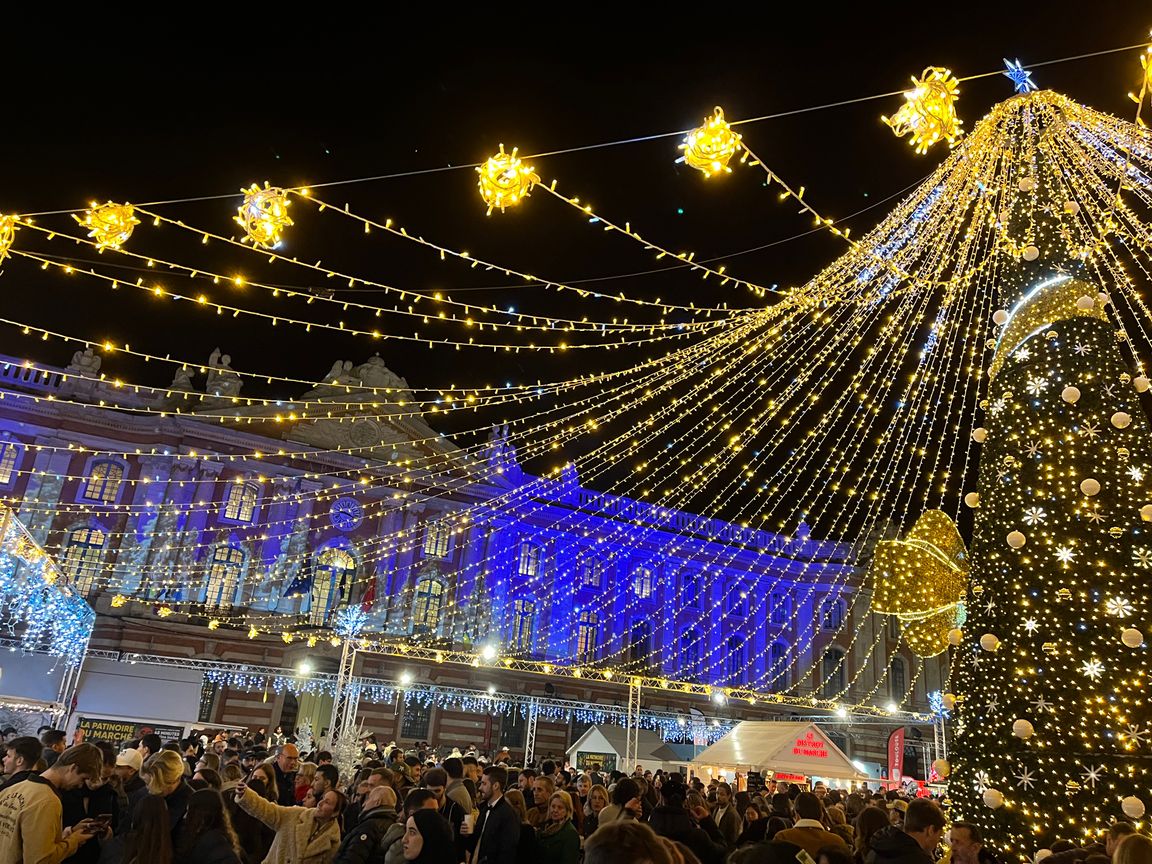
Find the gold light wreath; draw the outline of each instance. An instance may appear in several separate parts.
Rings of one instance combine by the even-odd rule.
[[[685,153],[677,160],[702,172],[706,178],[722,172],[731,172],[728,162],[741,148],[741,136],[733,130],[725,118],[723,110],[720,106],[716,106],[712,117],[706,118],[704,124],[688,133],[683,143],[678,146]]]
[[[94,201],[90,209],[86,210],[82,216],[72,216],[76,221],[89,230],[88,236],[96,240],[98,249],[110,248],[119,249],[129,240],[136,225],[140,224],[140,220],[134,216],[134,207],[130,204],[118,204],[111,202],[97,206]]]
[[[286,212],[291,202],[283,189],[272,187],[266,182],[262,190],[255,182],[247,189],[240,190],[245,194],[244,202],[239,208],[235,220],[244,230],[246,236],[241,241],[251,241],[254,245],[272,249],[281,242],[283,231],[294,224]]]
[[[502,213],[508,207],[513,207],[529,196],[533,187],[541,179],[534,172],[531,166],[524,164],[517,154],[517,147],[510,154],[505,152],[504,145],[500,144],[499,152],[490,157],[485,163],[477,167],[479,193],[487,208],[488,216],[498,207]]]
[[[879,613],[895,615],[904,625],[903,636],[910,648],[920,657],[933,657],[947,649],[947,632],[958,625],[969,572],[966,548],[953,520],[938,509],[924,512],[903,540],[882,541],[878,543],[871,566],[873,590],[872,610]]]
[[[4,215],[0,214],[0,262],[8,257],[15,240],[15,232],[19,230],[18,217],[13,215]]]
[[[962,121],[957,115],[955,106],[959,93],[959,82],[948,69],[940,67],[929,67],[924,70],[920,79],[911,78],[915,88],[904,93],[905,102],[893,117],[882,116],[883,122],[890,126],[897,137],[911,136],[909,143],[915,147],[917,153],[924,153],[938,141],[945,140],[951,146],[962,133]]]

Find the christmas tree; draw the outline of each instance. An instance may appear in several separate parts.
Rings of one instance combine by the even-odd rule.
[[[1109,318],[1106,294],[1066,272],[1030,273],[1023,269],[1020,283],[1033,282],[1013,309],[995,313],[1001,331],[991,360],[984,423],[972,436],[981,445],[978,498],[968,497],[976,509],[966,621],[954,658],[953,679],[957,709],[949,788],[954,817],[976,822],[1008,856],[1026,860],[1058,837],[1081,843],[1117,819],[1140,819],[1148,796],[1152,727],[1145,698],[1149,671],[1141,627],[1149,610],[1148,572],[1152,566],[1152,508],[1146,488],[1152,439],[1136,393],[1148,389],[1147,379],[1133,375],[1121,352],[1125,336]]]

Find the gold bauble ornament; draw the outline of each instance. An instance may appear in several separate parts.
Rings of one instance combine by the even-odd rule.
[[[245,235],[241,242],[251,242],[255,247],[274,248],[281,242],[283,231],[294,224],[287,212],[291,202],[284,190],[277,187],[271,187],[266,181],[263,190],[255,183],[245,190],[241,190],[245,195],[243,204],[239,208],[234,221],[244,229]]]
[[[0,214],[0,261],[5,260],[8,256],[15,239],[15,232],[19,230],[18,217],[14,215],[4,215]]]
[[[882,116],[883,122],[891,127],[897,137],[911,136],[909,143],[915,148],[917,153],[924,153],[938,141],[944,140],[951,146],[961,134],[962,121],[957,117],[955,105],[959,94],[959,82],[948,69],[940,67],[929,67],[924,70],[920,79],[912,78],[913,89],[904,93],[905,102],[892,117]]]
[[[723,109],[717,105],[711,118],[706,118],[703,124],[687,134],[683,143],[678,146],[684,153],[677,161],[703,172],[705,179],[719,173],[730,173],[729,161],[741,148],[741,136],[733,130],[725,118]]]
[[[101,251],[105,248],[120,249],[130,238],[136,225],[140,225],[140,220],[135,216],[132,204],[119,204],[109,201],[101,206],[93,202],[90,208],[84,212],[83,216],[72,216],[76,221],[88,230],[88,236],[96,241],[97,246]]]
[[[1144,637],[1142,632],[1135,628],[1128,628],[1122,631],[1121,638],[1122,643],[1127,647],[1135,649],[1144,644]]]
[[[533,187],[540,179],[531,166],[524,164],[517,154],[517,148],[513,148],[512,153],[506,153],[501,142],[498,154],[492,155],[481,165],[476,168],[478,175],[478,189],[489,215],[497,208],[503,213],[506,208],[516,206],[525,198],[529,196]]]
[[[1000,639],[995,635],[990,633],[986,633],[980,637],[979,644],[984,651],[995,652],[1000,646]]]

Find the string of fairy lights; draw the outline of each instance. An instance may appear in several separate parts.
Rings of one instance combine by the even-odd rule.
[[[856,240],[806,202],[804,187],[790,187],[745,145],[719,110],[681,145],[684,162],[707,176],[728,173],[728,162],[740,153],[746,165],[761,168],[818,225],[847,240],[848,252],[803,287],[777,292],[644,238],[631,224],[611,222],[580,201],[541,183],[533,168],[512,152],[501,152],[478,168],[478,187],[489,212],[519,205],[538,187],[595,219],[609,233],[621,233],[718,285],[733,283],[759,295],[781,294],[763,310],[644,301],[639,305],[690,315],[687,322],[548,318],[436,297],[286,258],[275,247],[294,229],[291,202],[305,200],[327,211],[465,263],[582,296],[628,302],[636,300],[542,279],[418,237],[389,220],[379,222],[319,199],[313,189],[250,186],[235,217],[244,234],[239,241],[158,214],[156,209],[111,203],[76,214],[89,240],[39,225],[29,218],[0,218],[0,256],[184,301],[214,314],[257,318],[310,331],[316,328],[369,337],[501,351],[561,351],[682,340],[690,344],[632,366],[541,385],[447,387],[411,409],[399,399],[340,399],[359,385],[333,381],[331,395],[293,400],[295,415],[258,416],[280,400],[232,394],[226,408],[199,406],[214,395],[111,380],[112,388],[154,398],[185,400],[192,404],[157,407],[106,402],[119,411],[252,425],[353,413],[356,420],[419,419],[454,410],[476,411],[554,398],[558,401],[516,426],[507,440],[524,463],[608,424],[592,420],[590,406],[604,395],[569,396],[614,380],[621,383],[609,419],[625,418],[642,406],[660,407],[627,423],[580,460],[580,482],[607,478],[621,462],[659,443],[626,480],[609,480],[607,494],[635,495],[670,510],[691,509],[734,514],[733,522],[757,516],[763,525],[793,527],[802,513],[830,536],[853,530],[865,534],[888,520],[914,515],[931,498],[956,501],[971,457],[965,436],[956,434],[976,399],[998,266],[1007,259],[1029,260],[1035,247],[997,217],[1005,210],[1034,219],[1033,206],[1012,172],[1019,159],[1003,156],[1004,145],[1033,139],[1020,127],[1022,112],[1010,100],[964,137],[955,113],[959,82],[947,70],[927,69],[889,124],[922,151],[945,140],[957,151],[864,239]],[[81,268],[49,258],[15,243],[28,233],[54,237],[225,285],[230,277],[202,266],[162,260],[124,248],[141,240],[139,217],[357,286],[394,293],[410,306],[384,307],[279,289],[270,281],[231,276],[233,287],[255,287],[275,297],[496,332],[549,332],[554,342],[457,341],[417,330],[411,336],[320,319],[281,315],[172,290],[150,280],[119,281],[96,268]],[[1123,191],[1148,201],[1148,136],[1048,93],[1023,93],[1034,111],[1077,115],[1043,140],[1041,165],[1073,168],[1065,181],[1082,196],[1106,176],[1117,183],[1117,166],[1082,136],[1105,132],[1136,174]],[[1078,210],[1062,214],[1087,266],[1123,270],[1109,235],[1144,238],[1125,251],[1147,251],[1148,225],[1115,195],[1078,200]],[[379,468],[374,445],[307,450],[286,458],[360,455],[366,467],[316,471],[328,479],[347,476],[347,482],[271,498],[286,515],[261,522],[262,530],[299,523],[289,507],[399,485],[395,476],[361,482],[366,471]],[[449,500],[467,486],[491,480],[479,464],[436,467],[446,454],[432,452],[405,460],[405,482],[432,492],[421,500]],[[428,525],[419,522],[358,543],[359,561],[353,586],[367,587],[400,551],[413,552]],[[202,555],[218,545],[209,531],[189,539],[184,532],[160,532],[154,539],[181,544],[184,562],[171,568],[172,582],[189,589],[205,578]],[[706,587],[713,599],[698,620],[728,613],[719,585],[746,550],[736,544],[699,556]],[[818,593],[837,599],[851,577],[849,567],[830,584],[809,577],[812,564],[804,561],[796,585],[808,581],[779,633],[795,625],[803,603]],[[606,591],[584,610],[622,619],[648,608],[637,596]],[[747,659],[738,676],[751,688],[773,687],[789,669],[756,669]],[[779,574],[749,598],[747,620],[768,616]],[[523,504],[515,490],[461,509],[453,517],[472,522],[471,514],[496,505]],[[241,612],[234,615],[239,627],[292,627],[272,613]],[[573,512],[553,522],[557,532],[591,531],[592,515]],[[627,664],[626,633],[599,653],[601,665]],[[27,505],[27,512],[71,517],[94,511],[68,504]],[[224,502],[197,498],[170,509],[218,516]],[[860,592],[850,592],[849,612],[831,638],[848,629],[844,664],[860,631],[849,628]],[[287,454],[256,451],[195,458],[263,461],[264,467]],[[534,637],[552,647],[570,621],[542,621]],[[788,646],[798,662],[821,632],[810,627]],[[459,584],[487,577],[481,557],[459,568]],[[111,508],[126,515],[169,513],[161,502]],[[700,675],[724,677],[727,656],[713,651]],[[277,567],[303,566],[316,553],[312,548],[280,558]],[[486,443],[454,448],[451,458],[480,460]],[[674,557],[696,541],[689,535],[660,541]],[[712,369],[723,369],[720,383],[698,363],[722,345],[723,364],[709,359]],[[531,592],[549,586],[543,567],[523,584]],[[1146,311],[1131,291],[1122,291],[1137,324]],[[910,373],[908,359],[921,339],[931,346]],[[821,377],[837,382],[837,393],[822,406]],[[675,613],[657,612],[656,630],[675,628]],[[908,421],[896,424],[884,406],[895,398]],[[614,525],[602,535],[606,547],[630,533]],[[467,605],[463,593],[443,605],[446,618]],[[622,564],[625,552],[598,553],[602,564]],[[817,674],[816,690],[836,679],[835,667]],[[116,449],[84,446],[76,455],[113,454]],[[433,444],[440,436],[398,441],[393,446]],[[107,574],[128,581],[140,575],[108,566]],[[669,532],[666,526],[641,529],[640,540]],[[392,502],[370,500],[364,509],[395,509]],[[659,398],[675,394],[677,409],[659,406]],[[875,635],[863,653],[869,659],[882,640]],[[194,601],[164,601],[169,613]],[[215,476],[182,482],[215,486]],[[859,678],[860,670],[835,695],[844,695]],[[131,526],[106,534],[125,539]],[[89,404],[54,396],[46,402]],[[689,385],[690,403],[675,388]],[[754,404],[765,392],[773,395],[763,406]],[[818,333],[825,342],[803,349]],[[790,430],[807,429],[798,442]]]

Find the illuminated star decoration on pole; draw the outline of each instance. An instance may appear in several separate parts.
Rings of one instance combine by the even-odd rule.
[[[1007,71],[1001,73],[1013,82],[1016,93],[1026,93],[1040,89],[1031,79],[1031,72],[1024,69],[1018,59],[1014,61],[1010,61],[1006,58],[1003,59]]]

